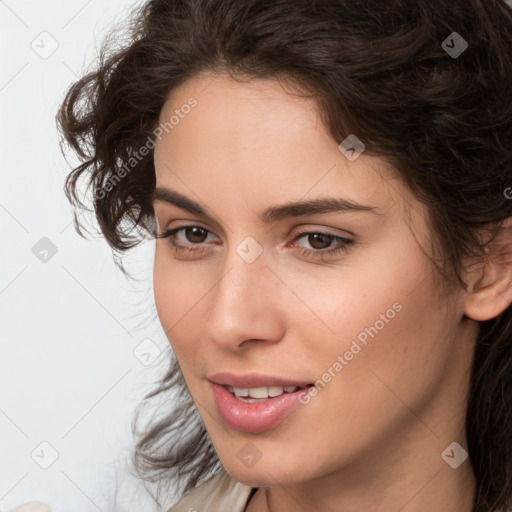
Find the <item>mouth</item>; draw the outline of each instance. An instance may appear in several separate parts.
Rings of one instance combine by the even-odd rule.
[[[276,427],[288,417],[293,411],[301,406],[301,395],[314,384],[309,384],[301,386],[263,386],[248,388],[240,388],[229,385],[223,385],[211,382],[212,397],[220,416],[228,427],[236,430],[254,433],[258,433]]]

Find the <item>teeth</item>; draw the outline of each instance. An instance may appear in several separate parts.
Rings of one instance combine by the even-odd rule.
[[[269,394],[268,393],[268,388],[266,387],[259,387],[257,388],[250,388],[248,389],[248,393],[249,397],[254,398],[268,398]]]
[[[282,395],[285,391],[289,391],[289,390],[294,387],[288,387],[288,386],[284,388],[279,386],[272,386],[268,387],[268,396],[273,397]]]
[[[227,388],[230,392],[234,393],[236,397],[248,397],[258,399],[264,399],[270,397],[276,397],[281,395],[286,392],[287,393],[294,392],[301,388],[298,386],[275,386],[251,388],[239,388],[227,386]]]

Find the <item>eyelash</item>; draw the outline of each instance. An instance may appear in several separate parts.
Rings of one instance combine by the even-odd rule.
[[[339,254],[348,252],[354,240],[349,239],[328,233],[317,231],[304,231],[297,234],[298,235],[294,238],[294,242],[307,235],[320,234],[331,238],[340,242],[339,246],[333,249],[326,249],[324,250],[316,249],[299,248],[298,251],[300,255],[319,259],[323,259],[327,257],[332,257]],[[178,253],[180,253],[184,251],[188,253],[204,252],[207,250],[183,246],[174,242],[172,238],[174,234],[189,228],[199,228],[207,233],[211,232],[200,226],[191,225],[178,228],[167,230],[161,234],[157,235],[157,238],[168,238],[170,246]],[[194,245],[201,245],[199,244],[191,244]]]

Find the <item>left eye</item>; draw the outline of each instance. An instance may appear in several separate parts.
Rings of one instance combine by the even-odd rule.
[[[351,239],[328,233],[310,231],[301,233],[294,238],[294,242],[302,238],[306,238],[309,244],[313,246],[313,249],[303,248],[305,247],[299,247],[298,251],[301,255],[312,256],[318,258],[323,258],[339,254],[343,252],[347,252],[354,241]],[[325,249],[326,245],[330,246],[333,241],[337,241],[338,245],[333,248]],[[318,247],[319,244],[322,247]]]
[[[343,252],[348,251],[349,247],[355,241],[334,234],[315,231],[301,232],[295,237],[292,243],[296,247],[296,242],[301,239],[306,238],[308,242],[313,248],[311,249],[299,246],[298,251],[300,255],[311,256],[321,258]],[[180,252],[184,251],[190,253],[204,252],[208,250],[202,247],[193,247],[204,243],[211,232],[199,226],[185,226],[178,228],[168,230],[161,234],[157,235],[157,238],[169,238],[169,242],[171,246],[176,252]],[[176,242],[177,235],[182,232],[185,237],[185,243]],[[326,249],[333,241],[337,241],[339,245],[333,248]],[[187,240],[191,244],[187,245]]]
[[[325,233],[317,232],[308,232],[298,235],[295,240],[305,239],[314,249],[321,250],[326,249],[334,239],[338,238],[341,239],[341,238],[334,235]]]

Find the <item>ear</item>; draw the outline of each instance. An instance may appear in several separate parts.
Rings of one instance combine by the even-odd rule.
[[[489,320],[497,316],[507,308],[512,302],[512,217],[508,217],[503,221],[497,234],[486,248],[487,257],[485,261],[479,265],[479,269],[473,273],[473,279],[468,289],[469,296],[466,300],[464,312],[469,317],[477,321],[484,321]]]

